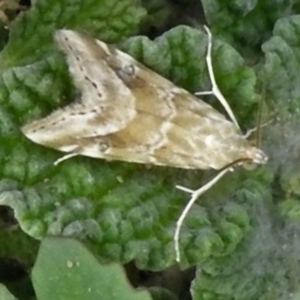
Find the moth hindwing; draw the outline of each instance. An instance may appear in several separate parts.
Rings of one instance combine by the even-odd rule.
[[[220,169],[236,160],[246,158],[257,163],[261,163],[265,160],[265,156],[261,150],[251,146],[242,134],[236,123],[228,120],[212,107],[185,90],[176,86],[168,80],[147,68],[128,55],[84,34],[69,30],[60,30],[55,33],[55,39],[60,49],[65,53],[70,73],[80,94],[79,100],[63,108],[56,111],[44,118],[33,122],[22,128],[23,133],[30,139],[36,143],[68,153],[57,162],[76,155],[82,155],[98,158],[192,169]]]

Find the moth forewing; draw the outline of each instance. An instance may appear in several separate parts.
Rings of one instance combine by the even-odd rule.
[[[56,40],[60,47],[66,53],[69,68],[75,84],[81,93],[80,99],[66,107],[58,110],[45,118],[33,122],[23,127],[22,131],[28,138],[37,143],[66,152],[77,151],[82,139],[106,135],[124,128],[136,116],[135,103],[135,99],[129,88],[123,85],[122,80],[108,67],[104,58],[105,53],[92,38],[80,34],[69,30],[60,30],[55,35]],[[96,55],[95,46],[101,55]]]

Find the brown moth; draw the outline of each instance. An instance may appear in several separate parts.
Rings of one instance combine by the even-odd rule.
[[[23,133],[33,142],[68,153],[59,159],[56,164],[72,156],[82,155],[99,158],[190,169],[211,169],[222,170],[213,180],[198,190],[194,191],[178,187],[192,194],[191,200],[177,223],[175,238],[176,259],[180,261],[178,240],[180,227],[187,212],[196,199],[228,171],[233,164],[248,162],[263,164],[267,161],[267,156],[259,149],[252,146],[242,134],[231,110],[218,88],[214,78],[211,60],[211,33],[205,26],[208,36],[207,65],[213,88],[211,92],[205,92],[199,94],[214,94],[224,106],[232,120],[230,121],[224,116],[209,105],[146,67],[127,54],[89,36],[70,30],[60,30],[55,33],[55,39],[59,47],[65,54],[74,83],[81,94],[80,99],[42,119],[32,122],[22,128]]]

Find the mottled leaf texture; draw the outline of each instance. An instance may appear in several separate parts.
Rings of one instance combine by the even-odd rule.
[[[52,37],[54,30],[67,27],[75,29],[79,28],[84,31],[92,33],[101,32],[102,39],[108,42],[115,42],[125,38],[137,31],[141,21],[147,13],[138,0],[124,0],[120,1],[114,0],[97,0],[79,1],[67,0],[61,1],[57,0],[53,1],[40,0],[38,1],[33,1],[32,6],[27,12],[20,14],[18,19],[12,25],[10,37],[9,41],[2,53],[0,57],[0,69],[17,66],[30,64],[44,57],[46,53],[53,51]]]
[[[298,183],[293,178],[298,176],[298,165],[294,162],[298,160],[300,155],[299,123],[299,113],[300,81],[299,76],[300,60],[298,50],[300,46],[299,37],[300,23],[300,19],[299,15],[289,17],[280,19],[275,25],[272,38],[263,44],[263,50],[266,56],[266,61],[261,71],[261,79],[262,83],[267,80],[266,86],[268,95],[272,102],[271,103],[276,113],[277,118],[270,130],[268,141],[271,144],[279,138],[282,142],[277,145],[276,149],[270,149],[274,158],[274,165],[281,167],[282,173],[282,182],[294,181],[294,183],[284,184],[284,188],[291,189],[292,193],[296,192]],[[287,186],[293,185],[293,188]]]
[[[236,0],[225,3],[221,0],[203,0],[202,3],[207,19],[208,24],[217,32],[222,33],[225,39],[232,44],[247,57],[251,60],[255,60],[259,54],[261,44],[272,35],[273,28],[277,20],[288,12],[291,14],[293,13],[297,14],[297,8],[293,5],[298,1],[292,0],[285,1],[285,0],[272,1],[264,0]]]
[[[29,237],[39,240],[48,235],[75,237],[88,244],[99,261],[125,263],[132,261],[138,268],[150,271],[164,270],[174,264],[175,256],[173,242],[175,223],[190,196],[174,188],[176,184],[194,188],[200,187],[216,173],[208,171],[191,171],[165,167],[143,166],[135,164],[82,157],[74,157],[54,167],[52,163],[61,157],[62,153],[33,143],[21,134],[20,128],[29,122],[46,116],[56,110],[74,102],[78,94],[64,58],[53,42],[53,34],[58,28],[80,31],[103,41],[116,43],[118,47],[163,76],[192,93],[210,89],[205,62],[206,37],[201,30],[187,26],[179,26],[166,32],[155,39],[134,35],[143,32],[153,37],[144,22],[147,12],[140,2],[131,0],[117,1],[108,0],[56,1],[37,0],[28,11],[20,13],[12,24],[8,41],[0,55],[0,204],[11,207],[20,229],[29,236],[25,238],[12,230],[1,234],[2,257],[9,253],[31,266],[33,261],[32,254],[37,244],[27,241]],[[255,127],[258,99],[265,98],[269,114],[263,121],[272,121],[262,131],[262,149],[271,157],[268,165],[253,171],[238,169],[226,176],[196,203],[184,222],[180,237],[182,261],[180,267],[196,267],[197,273],[191,289],[192,299],[277,300],[294,300],[299,298],[299,248],[299,157],[299,72],[300,68],[299,47],[300,17],[291,13],[299,13],[299,4],[286,1],[247,1],[242,2],[202,1],[205,13],[213,34],[213,64],[218,85],[232,107],[243,130]],[[202,97],[206,101],[225,114],[212,97]],[[232,4],[237,9],[230,11]]]

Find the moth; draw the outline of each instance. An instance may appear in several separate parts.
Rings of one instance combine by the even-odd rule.
[[[60,49],[65,53],[70,73],[80,94],[79,98],[73,103],[54,112],[48,116],[24,126],[22,131],[26,137],[38,144],[68,153],[58,160],[56,164],[72,156],[83,155],[96,158],[190,169],[211,169],[222,170],[216,178],[203,187],[195,191],[178,187],[192,194],[191,202],[212,185],[229,170],[231,165],[249,162],[256,164],[265,164],[268,158],[263,151],[251,145],[241,131],[229,106],[220,91],[214,78],[211,60],[211,50],[212,44],[210,31],[205,26],[208,36],[207,65],[213,88],[209,93],[214,94],[221,102],[231,118],[230,120],[206,103],[187,91],[179,87],[143,65],[127,54],[101,41],[71,30],[58,30],[53,37]],[[176,258],[179,260],[178,236],[182,220],[178,219],[175,240]]]

